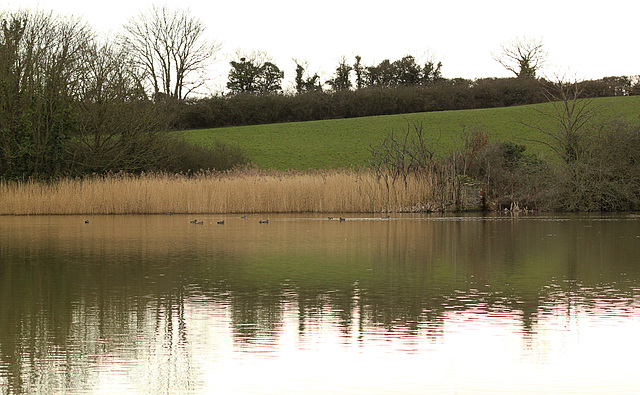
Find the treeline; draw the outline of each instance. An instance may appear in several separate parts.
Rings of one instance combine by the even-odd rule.
[[[513,78],[488,78],[475,80],[459,79],[441,79],[426,85],[373,86],[357,89],[347,89],[332,91],[312,90],[297,94],[272,94],[264,95],[247,93],[214,96],[175,103],[171,110],[175,115],[173,127],[179,129],[212,128],[217,127],[344,118],[435,111],[502,107],[546,102],[550,99],[548,93],[553,84],[545,79]],[[631,95],[640,94],[640,86],[628,77],[612,77],[598,80],[580,82],[582,97],[597,97]]]
[[[147,13],[142,13],[125,25],[123,34],[101,41],[89,26],[78,19],[55,16],[51,13],[24,11],[0,13],[0,177],[5,179],[50,178],[117,172],[135,173],[157,171],[190,173],[203,169],[225,170],[249,161],[239,148],[217,143],[211,147],[200,147],[170,136],[169,130],[314,120],[431,111],[509,106],[545,102],[548,82],[535,78],[535,68],[522,66],[516,78],[468,80],[442,78],[442,64],[430,61],[420,65],[412,56],[365,67],[358,56],[353,65],[342,60],[326,84],[331,88],[325,91],[318,75],[309,76],[300,63],[296,70],[296,92],[283,93],[281,86],[283,72],[268,59],[252,56],[232,61],[227,93],[193,99],[192,93],[204,84],[207,61],[219,48],[203,37],[204,25],[186,12],[154,7]],[[638,84],[626,76],[583,83],[586,97],[637,94]]]
[[[40,12],[22,11],[0,15],[0,177],[6,179],[39,178],[43,179],[99,173],[118,172],[139,173],[145,171],[189,172],[201,169],[225,169],[246,161],[239,149],[221,144],[207,148],[198,147],[170,137],[168,131],[173,118],[164,101],[152,101],[144,84],[145,76],[124,46],[98,40],[88,26],[76,19],[59,17]]]

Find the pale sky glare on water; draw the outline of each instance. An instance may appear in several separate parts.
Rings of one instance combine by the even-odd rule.
[[[550,77],[561,75],[579,79],[595,79],[609,76],[640,75],[640,55],[637,49],[638,34],[636,22],[640,9],[638,0],[612,0],[605,2],[546,0],[529,2],[508,0],[457,0],[425,1],[403,0],[388,1],[354,0],[297,1],[289,0],[200,1],[188,0],[162,2],[146,0],[115,0],[95,2],[83,0],[9,0],[1,9],[37,8],[58,14],[79,16],[101,33],[113,35],[119,31],[123,23],[154,4],[188,9],[207,26],[207,36],[222,45],[212,75],[214,85],[224,86],[229,68],[228,63],[238,49],[246,52],[265,51],[285,74],[285,81],[291,81],[295,68],[294,58],[308,63],[308,72],[319,73],[324,81],[332,75],[341,57],[352,63],[356,55],[361,55],[364,66],[377,64],[385,59],[396,60],[406,55],[413,55],[422,63],[430,59],[443,62],[442,73],[447,78],[461,77],[465,78],[504,77],[512,75],[493,59],[491,54],[499,52],[501,44],[523,37],[541,40],[549,56],[543,74]]]

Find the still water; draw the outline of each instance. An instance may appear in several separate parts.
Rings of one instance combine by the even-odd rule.
[[[640,385],[637,362],[640,357],[640,219],[621,215],[440,216],[436,215],[410,215],[385,218],[350,216],[343,222],[312,215],[271,215],[268,224],[259,224],[260,216],[202,216],[203,225],[190,224],[191,216],[88,216],[0,217],[0,393],[174,394],[179,393],[252,394],[323,393],[367,394],[576,393],[639,393]]]

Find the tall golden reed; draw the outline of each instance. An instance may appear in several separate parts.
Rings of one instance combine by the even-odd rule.
[[[269,172],[246,169],[242,171],[223,173],[205,173],[189,177],[181,175],[157,174],[146,174],[138,176],[120,174],[80,179],[64,179],[49,183],[33,181],[17,182],[0,181],[0,215],[91,214],[223,213],[291,213],[310,212],[325,213],[358,212],[402,212],[436,208],[433,202],[433,176],[412,176],[387,186],[385,182],[366,170],[342,170],[307,172]]]

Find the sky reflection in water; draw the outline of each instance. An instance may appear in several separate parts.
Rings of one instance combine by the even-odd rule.
[[[362,218],[341,222],[304,216],[273,216],[268,226],[229,216],[222,227],[211,217],[204,226],[192,226],[184,216],[95,217],[87,227],[80,217],[0,217],[0,314],[0,386],[2,392],[177,393],[510,393],[625,393],[640,388],[634,362],[640,354],[640,245],[640,222],[621,216],[591,216],[506,218],[406,216],[385,220]]]

